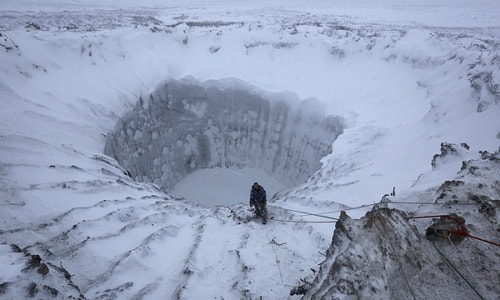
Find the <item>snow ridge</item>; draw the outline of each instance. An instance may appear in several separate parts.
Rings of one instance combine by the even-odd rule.
[[[334,235],[318,274],[312,283],[304,285],[301,290],[307,290],[303,299],[316,299],[343,298],[354,296],[369,299],[398,299],[402,298],[425,299],[431,294],[438,299],[453,297],[468,299],[476,299],[478,295],[484,299],[494,299],[500,290],[494,282],[500,275],[496,268],[491,268],[498,260],[498,246],[469,238],[459,242],[441,238],[436,241],[425,239],[425,227],[430,225],[429,221],[439,218],[413,219],[411,218],[429,215],[437,216],[452,213],[465,217],[471,235],[487,237],[494,242],[498,240],[499,181],[495,179],[500,175],[500,148],[495,154],[485,153],[478,158],[464,162],[463,168],[458,172],[456,181],[445,181],[434,193],[434,199],[425,198],[427,193],[420,192],[399,197],[388,197],[359,220],[351,219],[344,211],[336,225]],[[406,211],[387,207],[404,207],[404,202],[411,202],[414,198],[424,206],[426,202],[431,204],[432,212],[427,213],[421,208],[417,211]],[[441,282],[445,285],[436,289],[436,282]],[[461,269],[459,274],[454,268]],[[449,266],[450,260],[454,267]]]

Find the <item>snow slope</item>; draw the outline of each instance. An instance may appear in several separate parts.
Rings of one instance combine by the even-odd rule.
[[[166,1],[144,1],[139,6],[133,1],[5,1],[0,2],[0,248],[0,296],[8,298],[94,298],[267,299],[296,298],[288,292],[305,281],[322,282],[322,275],[313,281],[318,263],[331,264],[337,258],[329,248],[335,220],[346,209],[351,217],[360,218],[395,187],[399,202],[418,202],[435,193],[446,180],[454,180],[464,160],[478,159],[478,150],[497,151],[500,144],[499,69],[500,5],[495,1],[385,1],[376,7],[369,1],[281,1],[265,2],[187,1],[181,5]],[[142,97],[147,97],[168,80],[188,77],[201,81],[236,78],[256,89],[273,93],[289,93],[300,99],[314,98],[324,104],[324,113],[344,119],[344,131],[331,146],[331,152],[321,159],[319,170],[302,182],[278,194],[268,206],[274,219],[265,226],[259,223],[244,204],[206,208],[166,193],[161,186],[132,180],[129,171],[103,152],[106,138]],[[486,196],[499,200],[498,163],[492,163],[487,173],[466,180],[492,186]],[[490,239],[498,241],[498,219],[485,221],[474,208],[465,212],[477,224],[474,233],[488,232]],[[484,273],[474,267],[467,275],[476,276],[481,294],[494,297],[497,273]],[[474,264],[498,263],[498,248],[469,245],[466,254],[475,253]],[[431,161],[443,142],[466,143],[471,148],[446,157],[433,169]],[[464,290],[458,278],[445,285],[439,294],[459,298]],[[410,204],[394,207],[410,212],[433,212]],[[423,287],[416,298],[428,298],[437,294]],[[419,223],[418,233],[404,226],[416,239],[427,223]],[[380,244],[365,244],[369,258]],[[402,285],[394,284],[385,296],[400,297],[392,293]],[[429,267],[441,279],[449,272]],[[436,213],[449,213],[452,208],[439,206]],[[327,219],[309,214],[329,212]],[[325,282],[334,292],[335,280]],[[382,278],[392,278],[391,267]],[[326,296],[351,297],[331,292]],[[362,244],[349,243],[356,251]],[[375,294],[358,294],[369,299]],[[361,239],[369,233],[359,232]]]

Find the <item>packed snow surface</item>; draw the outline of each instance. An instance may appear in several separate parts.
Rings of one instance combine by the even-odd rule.
[[[498,298],[499,247],[470,238],[456,244],[429,241],[423,237],[432,220],[408,218],[412,216],[457,213],[464,217],[471,234],[499,244],[498,226],[500,119],[500,4],[497,0],[349,1],[160,1],[2,0],[0,8],[0,298],[175,299],[273,299],[320,298],[363,299]],[[168,92],[174,82],[189,82],[207,90],[228,91],[227,87],[241,86],[244,94],[262,97],[251,107],[239,97],[224,96],[171,98]],[[263,226],[246,204],[251,182],[261,181],[270,194],[279,191],[268,203],[270,222]],[[204,197],[216,189],[243,201],[196,205],[195,195]],[[457,265],[469,284],[451,268],[449,264]]]

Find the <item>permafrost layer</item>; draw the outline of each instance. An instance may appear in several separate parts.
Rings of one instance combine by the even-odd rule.
[[[175,80],[169,81],[159,87],[145,99],[141,99],[132,111],[119,120],[114,133],[108,136],[105,148],[105,154],[112,156],[138,180],[154,183],[167,189],[172,187],[187,175],[195,170],[214,167],[237,168],[248,166],[262,169],[288,186],[303,182],[320,167],[320,159],[330,152],[332,143],[343,132],[343,121],[338,117],[325,115],[319,104],[313,100],[298,101],[296,97],[283,93],[263,93],[237,80],[209,81],[202,83],[189,79],[179,81]]]

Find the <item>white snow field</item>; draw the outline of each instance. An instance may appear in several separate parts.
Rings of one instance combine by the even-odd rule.
[[[494,0],[264,1],[73,0],[1,0],[0,13],[0,298],[152,299],[474,299],[497,299],[500,257],[498,224],[500,191],[500,1]],[[464,216],[469,232],[494,244],[468,238],[460,243],[432,243],[423,237],[431,219],[411,219],[412,216],[454,214]],[[255,218],[247,203],[252,182],[259,181],[268,191],[269,222],[265,225]],[[458,264],[459,276],[448,264]]]

